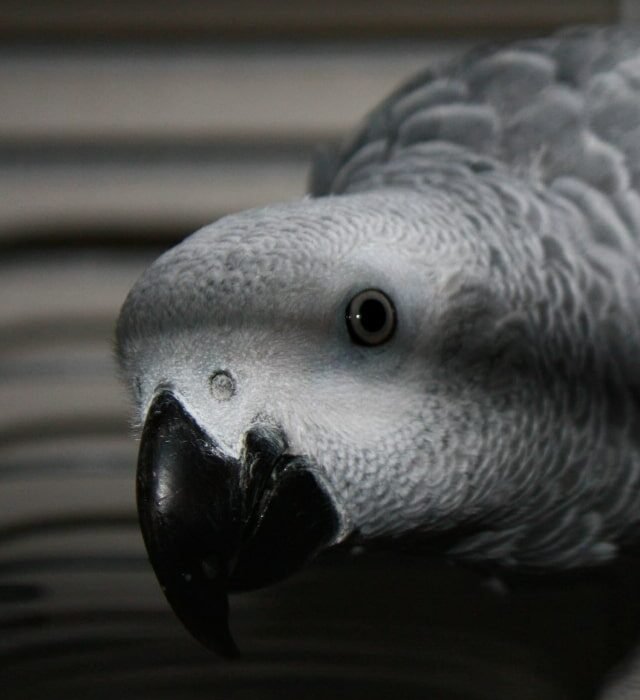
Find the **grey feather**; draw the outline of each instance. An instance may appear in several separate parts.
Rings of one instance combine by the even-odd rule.
[[[436,72],[431,71],[416,78],[385,101],[368,117],[359,133],[344,149],[340,160],[332,164],[333,177],[326,170],[322,182],[334,184],[311,190],[315,196],[349,190],[349,180],[344,174],[363,150],[369,151],[373,142],[386,153],[386,163],[405,156],[406,147],[421,142],[444,141],[467,148],[476,155],[494,156],[518,173],[549,184],[559,177],[573,177],[608,193],[624,190],[630,178],[636,191],[640,157],[638,130],[640,126],[640,65],[638,32],[621,28],[569,30],[558,36],[538,41],[525,41],[504,47],[485,48],[471,53]]]
[[[638,549],[640,540],[640,33],[617,28],[573,30],[548,39],[482,49],[443,68],[419,75],[376,108],[340,152],[321,158],[311,176],[311,199],[233,216],[199,232],[159,260],[134,288],[122,312],[118,331],[120,361],[132,385],[142,377],[141,418],[156,386],[174,380],[203,424],[228,425],[230,451],[241,425],[261,410],[273,410],[279,423],[296,435],[301,450],[326,466],[326,481],[344,516],[343,534],[355,529],[365,537],[437,534],[460,528],[467,534],[449,553],[509,567],[559,569],[601,564],[622,548]],[[376,372],[366,374],[367,360],[333,335],[343,314],[344,294],[361,286],[390,286],[406,308],[393,362],[380,353]],[[199,393],[211,367],[237,361],[241,376],[254,377],[261,388],[268,377],[275,383],[259,390],[230,418]],[[364,447],[356,435],[368,425],[381,426]],[[304,366],[310,378],[296,379],[296,368]],[[274,340],[270,326],[289,340]],[[338,404],[327,401],[330,386]]]

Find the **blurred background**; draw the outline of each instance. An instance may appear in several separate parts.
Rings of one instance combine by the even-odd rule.
[[[569,582],[559,588],[584,607],[573,609],[555,588],[508,603],[465,573],[440,564],[405,559],[391,564],[381,555],[352,564],[326,560],[281,586],[233,600],[233,626],[246,655],[240,663],[221,662],[196,647],[169,613],[146,563],[134,514],[135,443],[128,428],[128,404],[113,367],[112,340],[115,317],[131,283],[159,253],[199,227],[235,210],[303,196],[310,161],[319,145],[338,143],[377,101],[414,72],[483,41],[544,34],[567,24],[640,20],[640,5],[633,0],[393,0],[286,0],[81,2],[4,0],[0,4],[0,673],[4,698],[64,697],[84,691],[94,697],[253,697],[386,697],[398,691],[405,697],[464,698],[590,698],[595,680],[622,651],[618,642],[629,619],[592,583]]]

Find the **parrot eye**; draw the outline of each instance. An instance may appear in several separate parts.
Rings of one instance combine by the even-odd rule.
[[[349,334],[354,342],[361,345],[372,346],[379,345],[387,341],[393,335],[396,325],[396,315],[394,306],[389,297],[381,291],[376,289],[368,289],[362,291],[352,298],[346,309],[346,321]]]

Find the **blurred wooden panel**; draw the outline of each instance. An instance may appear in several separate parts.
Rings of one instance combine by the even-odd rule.
[[[81,434],[90,432],[100,434],[105,432],[127,434],[128,405],[123,388],[116,382],[114,361],[112,377],[85,377],[81,375],[57,377],[53,374],[25,381],[22,376],[14,380],[9,376],[0,385],[0,398],[3,408],[0,417],[0,457],[3,449],[17,443],[30,441],[62,434]]]
[[[124,389],[118,382],[112,347],[115,319],[118,309],[131,285],[154,254],[120,254],[96,251],[81,253],[68,251],[64,254],[35,253],[13,257],[5,256],[0,265],[0,465],[0,472],[13,467],[26,456],[19,451],[43,440],[65,440],[71,435],[126,435],[129,408]]]
[[[183,235],[225,213],[302,196],[312,155],[317,145],[341,139],[387,93],[414,72],[468,48],[469,42],[407,42],[382,45],[337,43],[311,46],[300,44],[228,45],[219,49],[183,43],[164,48],[135,44],[68,48],[62,45],[34,46],[22,44],[0,51],[0,241],[15,242],[57,235],[65,229],[82,238],[111,231],[134,235],[141,231]]]
[[[9,331],[0,335],[0,350],[4,353],[14,353],[17,344],[26,347],[40,340],[38,330],[42,331],[46,319],[56,322],[66,318],[81,323],[105,319],[110,322],[113,312],[144,267],[151,262],[155,254],[110,253],[106,251],[92,251],[85,253],[70,250],[55,254],[45,251],[15,258],[5,255],[0,260],[0,326]],[[69,333],[59,322],[60,333],[69,339]],[[106,332],[111,333],[111,325],[105,325]],[[50,343],[51,337],[44,336],[45,342]],[[20,326],[27,329],[20,334]]]
[[[100,157],[106,154],[79,148],[40,159],[18,155],[13,163],[0,162],[0,242],[17,242],[58,236],[65,229],[79,237],[105,236],[122,240],[137,235],[153,237],[184,235],[226,213],[303,195],[312,149],[306,148],[300,155],[272,152],[267,155],[253,155],[241,148],[237,154],[227,152],[221,155],[204,148],[204,156],[189,158],[175,154],[162,155],[162,147],[154,154],[131,147],[120,150],[117,157]]]
[[[182,44],[167,47],[129,44],[106,47],[99,44],[73,49],[63,45],[10,47],[0,51],[0,143],[50,140],[93,141],[99,138],[140,139],[177,139],[300,138],[323,139],[341,135],[401,81],[422,68],[448,58],[470,46],[470,42],[413,42],[378,45],[335,44],[310,46],[299,44],[228,45],[224,47]]]
[[[636,23],[640,22],[640,2],[637,0],[619,0],[619,20],[625,22]]]
[[[120,477],[109,476],[107,477],[93,476],[91,488],[85,492],[82,501],[75,503],[68,498],[71,479],[65,479],[57,475],[52,479],[41,478],[38,483],[16,480],[4,480],[2,485],[3,493],[3,508],[0,526],[12,520],[25,520],[61,516],[72,517],[78,513],[83,514],[90,510],[98,510],[104,512],[120,513],[133,511],[133,493],[128,475]],[[83,484],[76,478],[73,486],[77,490],[83,490]]]
[[[379,35],[452,33],[502,30],[521,31],[546,29],[563,24],[582,22],[611,22],[617,18],[618,3],[613,0],[539,0],[533,3],[526,0],[363,0],[326,0],[320,3],[309,0],[238,0],[234,2],[208,2],[204,0],[188,0],[178,3],[167,0],[139,0],[104,3],[82,0],[35,1],[5,0],[0,8],[0,26],[4,35],[37,36],[61,34],[83,36],[126,35],[137,34],[159,36],[170,34],[239,36],[290,35],[298,36],[375,34]]]

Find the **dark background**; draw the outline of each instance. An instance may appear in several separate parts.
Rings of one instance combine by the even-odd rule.
[[[615,571],[544,582],[508,582],[509,595],[499,595],[479,574],[420,558],[379,554],[322,561],[281,586],[234,598],[232,625],[245,656],[238,663],[223,662],[198,648],[170,615],[146,563],[134,515],[133,492],[136,446],[129,432],[127,399],[117,381],[112,355],[113,323],[127,290],[146,264],[166,248],[200,226],[228,212],[303,195],[309,161],[318,144],[337,142],[376,102],[412,72],[482,41],[543,34],[567,24],[640,19],[638,3],[595,0],[304,1],[168,2],[0,2],[0,678],[3,698],[62,697],[84,693],[97,697],[314,697],[545,698],[588,698],[599,676],[622,654],[636,631],[635,574],[625,565]]]

